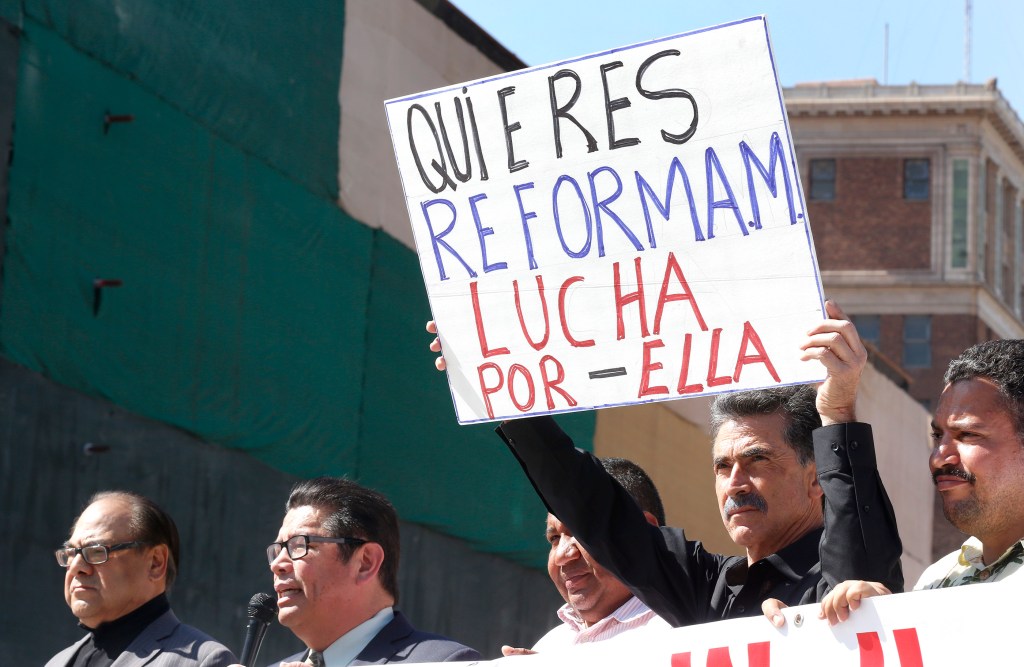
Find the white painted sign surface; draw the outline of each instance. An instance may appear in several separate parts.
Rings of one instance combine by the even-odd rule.
[[[764,16],[389,101],[386,110],[431,310],[439,326],[458,420],[463,423],[610,406],[821,380],[825,369],[816,362],[800,362],[798,346],[808,329],[824,317],[822,291],[797,167]]]

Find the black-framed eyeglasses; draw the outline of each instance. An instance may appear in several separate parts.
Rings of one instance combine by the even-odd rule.
[[[109,554],[113,552],[143,546],[146,542],[133,541],[111,545],[90,545],[82,547],[63,547],[56,550],[55,554],[58,564],[62,567],[67,568],[76,555],[81,554],[86,563],[97,565],[104,563],[109,559]]]
[[[296,560],[303,558],[307,555],[310,542],[314,542],[363,545],[368,541],[359,538],[343,537],[337,538],[312,535],[296,535],[285,541],[272,543],[267,547],[266,551],[269,563],[273,563],[283,550],[287,551],[289,558]]]

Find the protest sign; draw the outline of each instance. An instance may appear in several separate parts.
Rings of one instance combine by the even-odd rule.
[[[798,346],[807,330],[824,317],[822,291],[796,162],[764,17],[755,18],[388,101],[385,106],[431,310],[439,327],[458,420],[466,423],[822,380],[825,369],[817,362],[800,362]]]
[[[1001,582],[869,598],[844,622],[832,627],[818,617],[819,604],[805,605],[784,610],[787,621],[784,629],[776,629],[762,616],[704,624],[669,630],[641,628],[625,632],[609,640],[575,646],[551,653],[510,657],[482,664],[513,665],[520,667],[560,667],[567,664],[642,667],[928,667],[951,667],[1012,664],[1019,660],[1019,649],[1015,646],[1016,618],[1007,611],[1022,587],[1011,579]]]

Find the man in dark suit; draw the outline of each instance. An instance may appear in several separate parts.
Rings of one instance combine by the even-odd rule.
[[[65,586],[66,601],[87,635],[52,658],[45,667],[102,667],[115,664],[119,667],[223,667],[236,661],[228,649],[200,631],[181,623],[171,610],[166,594],[175,578],[179,553],[178,531],[171,517],[148,498],[124,491],[107,491],[95,495],[75,522],[70,537],[56,553],[58,563],[66,569]]]
[[[279,622],[290,629],[307,646],[307,650],[274,664],[283,667],[306,664],[340,667],[351,665],[479,660],[477,651],[446,638],[416,630],[394,607],[398,600],[399,531],[396,511],[384,495],[345,479],[323,477],[297,484],[291,491],[278,540],[266,549],[277,596]]]

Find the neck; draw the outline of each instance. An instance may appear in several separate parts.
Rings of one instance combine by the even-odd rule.
[[[983,563],[987,566],[991,565],[997,560],[1015,543],[1021,540],[1021,537],[1014,538],[1010,537],[994,538],[989,538],[981,539],[983,547],[982,552],[982,557]]]
[[[799,540],[810,532],[823,526],[823,520],[821,516],[809,517],[803,521],[792,525],[782,534],[769,541],[747,546],[747,552],[748,566],[779,551]]]

